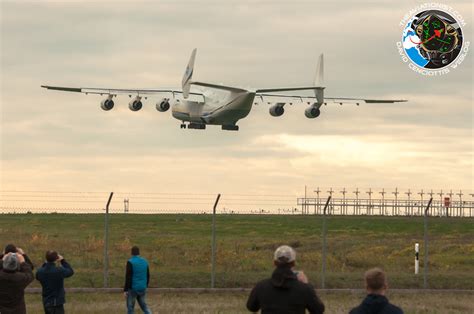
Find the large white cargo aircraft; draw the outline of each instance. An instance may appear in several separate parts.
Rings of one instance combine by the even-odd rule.
[[[317,118],[320,114],[320,107],[329,103],[354,103],[358,105],[362,102],[369,103],[388,103],[403,102],[407,100],[380,100],[357,98],[325,97],[324,92],[323,78],[324,66],[322,53],[319,57],[314,85],[315,86],[274,88],[269,88],[249,90],[241,88],[202,82],[192,80],[194,69],[194,63],[196,55],[196,48],[192,53],[183,78],[181,90],[169,89],[124,89],[102,88],[77,88],[42,85],[41,87],[53,90],[91,94],[97,94],[107,96],[101,103],[101,108],[107,111],[114,108],[114,98],[123,93],[133,99],[129,103],[129,110],[136,111],[141,109],[144,101],[151,95],[165,95],[156,104],[156,109],[161,112],[166,112],[171,106],[173,117],[182,121],[181,128],[186,128],[186,121],[188,129],[205,129],[207,125],[221,125],[223,130],[238,131],[239,127],[236,123],[247,116],[250,112],[256,100],[270,104],[269,113],[276,118],[284,113],[284,106],[300,103],[308,105],[304,112],[307,118]],[[302,91],[314,91],[314,96],[286,94],[282,92],[300,92]],[[199,86],[202,91],[198,92],[190,92],[191,86]],[[271,99],[280,99],[272,103]]]

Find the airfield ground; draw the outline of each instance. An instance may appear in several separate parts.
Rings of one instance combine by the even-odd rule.
[[[211,219],[210,215],[147,215],[113,214],[110,218],[110,256],[109,287],[119,287],[123,285],[125,264],[132,244],[140,246],[142,253],[150,262],[152,275],[151,287],[210,287]],[[390,287],[410,289],[423,287],[423,219],[402,217],[329,217],[327,222],[328,230],[328,248],[326,288],[362,288],[362,274],[368,267],[381,266],[388,272]],[[272,251],[280,244],[286,243],[296,247],[298,268],[304,270],[316,287],[320,287],[321,253],[321,216],[217,215],[217,254],[216,287],[250,287],[258,280],[266,277],[272,272]],[[1,214],[0,246],[12,242],[23,248],[38,267],[47,249],[56,249],[70,261],[77,273],[67,281],[67,287],[103,287],[103,249],[104,215],[78,214]],[[431,217],[429,221],[429,288],[440,289],[465,289],[474,290],[474,219]],[[414,275],[414,242],[420,242],[420,275]],[[30,287],[39,287],[35,281]]]
[[[146,297],[148,303],[154,313],[249,313],[245,307],[247,293],[239,292],[237,293],[170,293],[150,294]],[[474,312],[474,293],[402,293],[389,293],[389,299],[394,303],[402,307],[405,314],[457,314]],[[76,314],[89,313],[87,314],[120,313],[125,311],[125,301],[121,293],[107,294],[69,294],[67,297],[66,312]],[[355,294],[344,292],[319,293],[326,306],[326,313],[335,314],[347,314],[349,309],[359,304],[364,295],[360,293]],[[40,294],[28,294],[26,300],[28,313],[43,313]]]

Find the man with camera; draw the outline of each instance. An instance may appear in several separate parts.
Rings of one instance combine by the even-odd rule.
[[[25,261],[26,264],[30,265],[30,266],[33,271],[34,267],[34,266],[31,260],[30,259],[21,248],[17,247],[13,244],[7,244],[3,252],[4,253],[0,255],[0,259],[2,259],[4,255],[8,254],[9,253],[18,253],[22,255],[24,257]],[[2,263],[0,263],[0,269],[2,269]]]
[[[36,274],[36,279],[42,284],[42,297],[45,314],[64,314],[65,295],[64,284],[64,279],[70,277],[74,274],[72,267],[68,264],[64,258],[55,251],[47,251],[45,256],[47,261],[39,268]]]
[[[274,263],[275,269],[270,279],[260,281],[252,290],[247,302],[247,308],[249,311],[256,312],[260,310],[262,314],[267,313],[299,313],[304,314],[306,310],[313,314],[319,314],[324,312],[325,306],[317,296],[313,287],[308,283],[308,279],[302,271],[294,271],[296,252],[289,246],[284,245],[277,248],[274,254]]]
[[[25,263],[25,259],[22,254],[9,252],[2,257],[2,269],[0,269],[0,314],[26,314],[26,308],[24,298],[24,290],[34,279],[31,266]]]

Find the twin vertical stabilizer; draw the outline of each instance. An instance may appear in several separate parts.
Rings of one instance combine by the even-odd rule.
[[[184,98],[188,98],[190,90],[192,76],[193,74],[194,65],[197,49],[196,47],[192,52],[191,56],[185,71],[182,82],[182,86],[183,96]]]

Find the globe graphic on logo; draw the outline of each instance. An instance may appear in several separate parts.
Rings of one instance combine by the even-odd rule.
[[[412,17],[408,22],[403,31],[402,40],[404,50],[409,59],[416,65],[422,68],[434,70],[445,67],[452,63],[457,57],[462,49],[463,41],[463,37],[461,28],[458,22],[448,13],[438,10],[427,10],[419,13]]]

